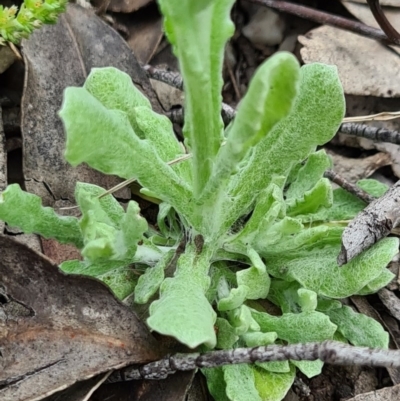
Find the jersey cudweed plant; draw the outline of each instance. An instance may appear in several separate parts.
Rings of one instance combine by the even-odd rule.
[[[279,52],[259,67],[238,109],[235,120],[225,129],[220,115],[224,45],[235,30],[229,16],[234,0],[158,0],[165,19],[165,31],[179,60],[185,86],[185,149],[176,139],[168,119],[152,111],[149,101],[134,87],[129,76],[113,68],[93,69],[82,88],[67,88],[60,113],[67,135],[66,158],[74,166],[84,162],[98,170],[127,179],[135,177],[143,188],[141,193],[161,200],[157,232],[141,217],[137,203],[130,201],[125,211],[111,195],[99,197],[105,189],[84,183],[76,185],[76,201],[82,213],[82,218],[58,216],[52,209],[42,207],[39,197],[24,192],[16,185],[11,185],[1,194],[0,217],[10,224],[81,248],[84,261],[66,261],[60,266],[64,271],[94,276],[106,282],[121,300],[133,294],[136,304],[149,304],[147,323],[152,330],[173,337],[189,347],[229,349],[235,347],[320,341],[331,339],[372,347],[388,347],[388,336],[377,322],[344,306],[338,299],[357,294],[369,294],[386,285],[393,277],[386,267],[399,248],[397,238],[386,238],[341,268],[336,263],[343,227],[364,207],[361,202],[341,189],[332,190],[330,182],[322,176],[331,163],[324,151],[315,149],[333,137],[344,115],[344,97],[335,67],[319,64],[300,67],[294,55]],[[235,365],[203,370],[211,393],[217,401],[234,400],[281,400],[292,385],[297,368],[310,378],[321,372],[322,361],[297,362],[293,361]],[[359,184],[374,195],[381,195],[386,189],[369,180]],[[187,152],[193,156],[179,163],[168,164]],[[271,314],[271,302],[280,308],[282,315]],[[132,264],[143,273],[138,277],[132,270]]]

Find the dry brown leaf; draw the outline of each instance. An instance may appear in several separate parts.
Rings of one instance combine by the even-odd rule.
[[[115,16],[118,23],[126,27],[128,34],[126,40],[129,46],[133,51],[136,57],[141,64],[148,64],[152,57],[155,53],[163,37],[163,25],[162,18],[156,6],[154,7],[147,7],[130,15],[119,14]]]
[[[6,237],[0,236],[1,255],[0,268],[0,397],[1,401],[28,401],[39,400],[53,393],[64,389],[78,381],[84,380],[101,373],[135,363],[144,363],[160,358],[158,346],[146,327],[133,312],[116,299],[108,288],[97,280],[87,277],[64,274],[45,257]]]
[[[185,401],[193,381],[195,372],[191,371],[188,372],[178,372],[169,376],[163,380],[149,380],[122,382],[111,384],[105,384],[94,393],[91,401],[101,401],[105,400],[120,401]],[[203,399],[197,397],[196,401],[202,401]]]
[[[160,111],[161,107],[152,89],[146,74],[139,65],[132,52],[122,38],[91,11],[71,4],[67,12],[60,17],[58,23],[53,26],[48,25],[35,32],[28,41],[24,41],[23,49],[27,70],[25,81],[25,89],[22,104],[22,122],[21,127],[23,139],[24,169],[27,190],[42,197],[46,205],[54,205],[54,200],[65,199],[73,203],[75,184],[77,180],[96,184],[108,188],[119,182],[116,177],[106,176],[83,165],[73,168],[63,158],[65,137],[61,121],[57,115],[60,108],[64,89],[68,86],[81,86],[92,67],[113,66],[127,72],[152,102],[153,108]],[[126,188],[120,196],[129,196]]]
[[[347,95],[346,98],[346,115],[351,116],[364,115],[378,113],[384,111],[393,111],[400,110],[400,98],[387,98],[367,97]],[[391,168],[396,176],[400,178],[400,146],[391,143],[375,142],[365,138],[361,138],[340,134],[334,138],[335,144],[366,149],[368,150],[375,149],[389,154],[391,158],[392,162]],[[375,127],[398,131],[400,130],[400,120],[392,120],[383,122],[376,121],[367,124]]]
[[[328,150],[328,154],[333,158],[334,171],[350,182],[354,183],[361,179],[370,177],[377,169],[391,164],[391,159],[388,154],[381,152],[371,156],[363,158],[348,158]]]
[[[358,395],[355,397],[346,400],[349,401],[394,401],[400,399],[400,385],[396,385],[396,386],[384,388],[379,390],[374,391]]]
[[[339,76],[346,94],[385,97],[400,97],[400,59],[397,54],[380,43],[374,40],[356,35],[350,32],[327,26],[322,26],[311,31],[303,36],[299,36],[299,41],[304,47],[300,50],[304,63],[320,62],[338,66]]]
[[[155,0],[111,0],[108,6],[108,10],[115,12],[130,13],[139,9],[153,2]]]
[[[107,379],[111,372],[107,372],[96,376],[90,379],[78,382],[73,385],[67,389],[48,396],[41,401],[86,401],[90,400],[92,395]]]

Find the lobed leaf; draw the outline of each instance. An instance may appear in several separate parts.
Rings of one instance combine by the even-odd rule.
[[[260,397],[261,397],[262,401],[281,401],[285,396],[291,387],[294,381],[295,377],[295,369],[291,367],[290,371],[286,373],[280,373],[268,372],[263,369],[252,367],[255,381],[255,385]]]
[[[150,328],[162,334],[174,337],[180,342],[191,348],[204,344],[212,348],[216,346],[216,337],[214,329],[214,324],[216,320],[216,314],[206,298],[205,294],[210,284],[208,275],[210,255],[205,251],[198,256],[193,248],[188,247],[185,254],[181,255],[177,263],[177,269],[174,277],[165,279],[160,288],[160,298],[150,305],[150,317],[146,320]]]
[[[83,239],[79,224],[78,219],[74,217],[57,215],[53,209],[49,207],[43,207],[41,198],[33,194],[23,191],[18,184],[11,184],[1,193],[0,200],[0,219],[4,221],[9,225],[14,227],[18,227],[26,233],[34,233],[39,234],[45,238],[54,238],[63,243],[71,243],[80,249],[83,245]]]
[[[354,312],[350,307],[344,305],[342,308],[333,309],[326,312],[332,322],[336,324],[340,333],[352,344],[356,346],[363,346],[373,348],[388,348],[389,342],[389,335],[377,321],[363,314]]]
[[[91,184],[77,183],[75,196],[78,204],[82,212],[82,218],[80,222],[80,226],[84,237],[84,247],[82,251],[83,255],[92,261],[103,259],[133,261],[137,248],[138,243],[143,240],[143,235],[148,227],[146,220],[139,213],[139,208],[136,202],[129,201],[126,213],[113,196],[109,195],[99,198],[104,191],[102,188]]]
[[[337,327],[336,325],[331,322],[328,316],[322,313],[314,311],[310,312],[292,313],[286,313],[278,317],[270,315],[264,312],[259,312],[252,309],[252,316],[260,326],[260,327],[263,332],[269,332],[273,331],[277,333],[279,338],[290,343],[301,343],[327,340],[332,339]]]
[[[332,229],[313,243],[295,246],[295,239],[279,245],[286,248],[286,252],[263,254],[268,260],[267,270],[272,275],[289,281],[296,280],[304,288],[314,291],[319,295],[334,298],[344,298],[356,294],[369,283],[380,275],[390,261],[398,253],[398,238],[392,238],[384,239],[342,267],[337,266],[336,258],[340,250],[340,237],[337,237]]]
[[[168,202],[189,218],[191,214],[190,200],[192,196],[190,188],[160,157],[153,143],[147,139],[140,139],[132,128],[127,114],[119,110],[110,110],[84,88],[71,88],[66,89],[62,108],[59,114],[63,121],[67,135],[65,158],[74,166],[84,162],[96,169],[107,174],[114,174],[126,179],[137,178],[141,185],[152,191],[158,198]]]

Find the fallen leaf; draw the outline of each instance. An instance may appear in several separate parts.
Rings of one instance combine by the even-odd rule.
[[[169,376],[163,380],[148,380],[121,382],[104,385],[95,392],[91,401],[101,401],[105,400],[116,401],[185,401],[195,375],[194,371],[178,372]],[[201,401],[199,399],[195,401]]]
[[[350,182],[354,183],[361,179],[369,177],[378,169],[391,164],[391,159],[388,154],[381,152],[371,156],[363,158],[351,158],[342,156],[331,151],[327,152],[332,158],[334,167],[333,168],[334,171]]]
[[[133,312],[118,301],[104,284],[92,278],[64,274],[45,257],[6,237],[0,236],[0,245],[2,256],[0,263],[0,397],[1,401],[34,401],[66,388],[78,381],[88,379],[103,372],[120,368],[130,364],[141,364],[161,358],[157,343],[146,327]]]
[[[117,12],[130,13],[139,9],[154,1],[155,0],[111,0],[109,6],[108,5],[108,10],[115,12]]]
[[[371,26],[375,28],[381,29],[381,28],[372,13],[370,8],[366,2],[355,2],[352,0],[342,0],[342,3],[346,9],[358,19],[365,24]],[[382,7],[385,16],[393,27],[400,27],[400,9],[393,6],[387,7]],[[398,53],[400,53],[400,47],[393,45],[389,45],[390,48],[394,50]],[[380,60],[376,58],[375,62],[378,69],[380,65]],[[380,2],[381,6],[385,5],[381,2]],[[400,3],[396,5],[399,7]]]
[[[57,114],[61,106],[64,89],[69,86],[82,86],[92,67],[114,66],[129,74],[134,82],[150,100],[154,109],[160,111],[161,107],[147,77],[124,40],[90,10],[86,10],[76,5],[70,4],[67,13],[61,15],[56,25],[47,25],[33,33],[29,40],[23,42],[23,52],[26,65],[25,88],[21,107],[22,111],[23,162],[27,190],[41,196],[45,205],[53,205],[55,200],[67,199],[74,204],[74,191],[76,181],[82,181],[96,184],[109,189],[121,181],[115,177],[106,176],[83,165],[73,168],[64,160],[65,138],[61,121]],[[129,196],[129,191],[125,189],[118,196],[125,197]]]
[[[392,387],[388,387],[370,392],[362,394],[360,394],[355,397],[347,399],[347,401],[392,401],[400,399],[400,384]]]
[[[319,62],[327,64],[332,64],[337,66],[340,79],[346,94],[385,97],[400,97],[400,81],[398,77],[400,73],[400,59],[396,53],[377,41],[354,34],[350,32],[327,26],[322,26],[311,31],[303,36],[299,36],[299,42],[304,46],[300,51],[302,58],[305,63]]]
[[[152,57],[155,53],[163,37],[163,23],[162,18],[156,6],[151,6],[128,15],[122,14],[116,15],[115,17],[119,24],[121,24],[126,27],[128,34],[126,40],[129,46],[133,51],[136,57],[141,64],[148,64]]]

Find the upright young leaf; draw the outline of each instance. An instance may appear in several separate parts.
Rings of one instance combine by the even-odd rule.
[[[267,60],[256,72],[252,79],[248,90],[240,105],[236,117],[228,131],[228,135],[225,145],[221,147],[215,162],[211,177],[198,203],[205,202],[210,205],[218,204],[218,199],[223,198],[226,191],[228,180],[249,150],[268,134],[274,125],[289,113],[294,99],[297,93],[299,71],[300,67],[297,60],[292,54],[281,52]]]
[[[287,176],[292,168],[303,160],[320,145],[330,140],[336,132],[342,120],[344,113],[344,99],[342,87],[335,67],[319,64],[310,64],[302,67],[300,71],[300,81],[299,92],[289,116],[277,123],[269,134],[256,146],[253,154],[246,165],[232,181],[231,189],[226,196],[226,200],[221,215],[222,227],[227,228],[244,213],[261,190],[268,186],[274,176]],[[229,202],[230,199],[235,199],[234,203]]]
[[[160,7],[165,19],[165,29],[167,36],[180,63],[180,69],[183,77],[185,90],[185,118],[184,135],[193,155],[193,171],[194,193],[196,197],[201,193],[211,174],[213,163],[223,138],[223,122],[220,115],[222,98],[221,93],[223,81],[221,75],[225,43],[235,30],[230,17],[230,10],[235,0],[159,0]]]

